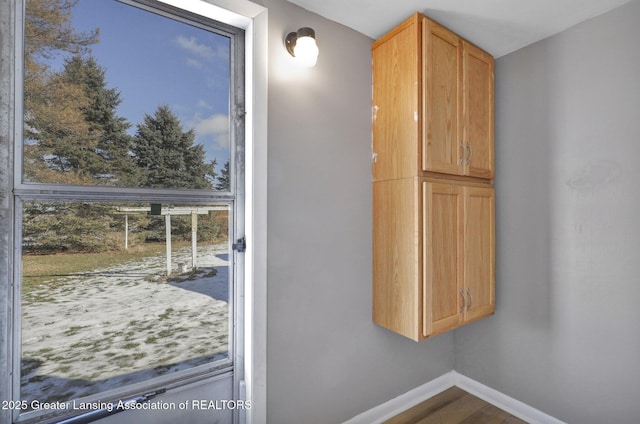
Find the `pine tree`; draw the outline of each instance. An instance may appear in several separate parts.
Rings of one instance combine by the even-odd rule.
[[[61,52],[67,52],[75,54],[86,52],[88,47],[98,41],[99,29],[88,32],[77,32],[72,25],[72,10],[80,0],[27,0],[25,8],[25,62],[37,64],[41,67],[47,67],[47,63]]]
[[[76,151],[76,156],[70,153],[87,133],[88,127],[81,110],[89,102],[80,85],[69,82],[51,70],[49,65],[54,58],[64,53],[81,54],[88,51],[89,46],[98,41],[98,30],[86,33],[80,33],[74,30],[71,23],[71,12],[78,0],[27,0],[25,10],[24,67],[24,119],[25,125],[24,162],[25,178],[30,181],[57,183],[90,183],[91,176],[79,171],[76,162],[83,160],[77,154],[84,153]]]
[[[95,142],[95,148],[93,154],[83,166],[92,176],[97,184],[128,186],[136,186],[139,181],[139,171],[130,153],[132,147],[133,137],[126,133],[130,125],[126,118],[117,116],[117,108],[121,101],[120,92],[114,88],[108,89],[105,77],[105,70],[90,55],[86,60],[80,56],[74,56],[65,63],[64,77],[71,83],[80,84],[89,103],[81,108],[88,126],[88,138]]]
[[[228,161],[224,164],[224,168],[221,171],[220,175],[217,178],[216,187],[215,185],[216,190],[223,191],[230,191],[230,162]]]
[[[144,118],[144,123],[138,125],[133,151],[136,161],[142,172],[142,186],[146,187],[211,189],[214,176],[214,162],[206,163],[204,147],[199,144],[194,146],[195,134],[193,130],[183,131],[179,118],[172,113],[168,105],[163,105],[158,107],[153,116],[146,114]]]

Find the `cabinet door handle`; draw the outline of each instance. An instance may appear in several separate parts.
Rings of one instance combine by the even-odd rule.
[[[465,143],[461,140],[459,145],[462,149],[463,153],[462,157],[459,160],[459,165],[463,165],[465,161],[467,150],[465,146]]]
[[[466,161],[466,165],[469,165],[473,155],[473,151],[472,148],[469,143],[467,143],[467,147],[469,152],[469,154]]]
[[[463,313],[465,308],[466,302],[465,294],[463,289],[460,289],[459,292],[462,299],[462,305],[460,308],[460,313]]]
[[[466,307],[467,311],[469,311],[471,307],[473,302],[473,298],[470,291],[470,288],[467,288],[467,294],[469,301]]]

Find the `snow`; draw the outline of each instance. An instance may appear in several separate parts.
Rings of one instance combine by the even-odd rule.
[[[229,324],[229,250],[226,244],[199,247],[197,262],[199,266],[197,274],[182,282],[156,278],[165,272],[165,256],[159,256],[106,269],[95,270],[81,275],[63,276],[53,284],[45,285],[26,294],[22,301],[22,400],[44,402],[67,401],[221,359],[228,356]],[[174,263],[191,263],[191,249],[187,247],[173,252]],[[209,275],[215,266],[216,276]]]

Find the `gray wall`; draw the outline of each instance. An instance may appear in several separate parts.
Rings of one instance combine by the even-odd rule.
[[[269,8],[269,98],[268,233],[267,410],[269,423],[339,423],[445,373],[453,368],[453,334],[447,334],[418,344],[374,325],[371,320],[371,181],[370,158],[371,128],[371,39],[282,0],[257,2]],[[300,70],[293,65],[283,46],[284,35],[304,25],[316,29],[320,54],[316,68]]]
[[[455,332],[456,370],[463,374],[569,423],[637,423],[640,413],[640,194],[636,184],[640,181],[640,27],[640,2],[634,2],[497,60],[496,73],[497,309],[496,316]]]

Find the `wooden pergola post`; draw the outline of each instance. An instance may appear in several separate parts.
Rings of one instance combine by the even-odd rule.
[[[198,210],[191,210],[191,220],[192,232],[191,236],[192,246],[192,270],[196,271],[197,265],[197,237],[198,215]]]
[[[125,214],[125,250],[128,250],[128,214]]]
[[[167,276],[171,275],[171,269],[172,271],[171,262],[171,216],[170,212],[165,214],[166,238],[166,262]]]

